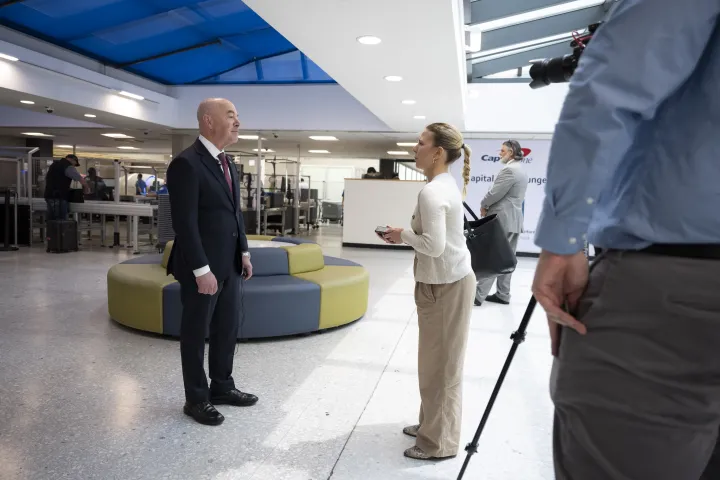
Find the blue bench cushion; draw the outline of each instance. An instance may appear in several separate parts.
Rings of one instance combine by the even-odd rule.
[[[161,264],[163,258],[163,254],[152,254],[136,257],[131,258],[120,263],[124,264]]]
[[[324,256],[324,262],[326,266],[362,266],[355,262],[346,259],[335,257],[328,256]]]
[[[291,237],[285,237],[280,236],[272,238],[272,241],[291,243],[298,245],[303,244],[317,244],[313,241],[308,239],[303,238]]]
[[[256,248],[249,248],[251,255],[251,260],[253,267],[253,275],[258,277],[282,275],[289,275],[288,253],[285,249],[272,247]]]
[[[238,320],[243,326],[238,338],[263,338],[313,332],[319,330],[320,308],[320,286],[293,276],[285,275],[273,275],[275,276],[255,277],[241,284],[240,290],[242,304],[238,312]],[[182,309],[179,283],[175,282],[163,288],[163,333],[167,335],[179,336],[180,332]]]

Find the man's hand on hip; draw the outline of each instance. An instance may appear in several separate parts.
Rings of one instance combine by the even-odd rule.
[[[547,313],[552,343],[552,354],[557,356],[560,325],[569,327],[584,335],[587,331],[586,327],[566,311],[564,307],[566,306],[570,312],[574,310],[587,285],[588,279],[588,261],[582,251],[572,255],[558,255],[542,250],[537,266],[532,289],[534,296]]]
[[[218,288],[217,282],[216,278],[212,272],[209,272],[205,274],[195,278],[198,286],[198,293],[208,295],[213,295],[217,292]]]
[[[253,267],[249,257],[243,255],[242,259],[243,275],[245,280],[248,280],[252,277],[253,273]]]

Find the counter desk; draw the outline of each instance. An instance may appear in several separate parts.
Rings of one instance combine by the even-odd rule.
[[[410,228],[410,222],[416,205],[419,192],[426,185],[426,181],[364,179],[345,179],[343,218],[343,246],[358,247],[410,249],[407,245],[393,245],[383,242],[375,232],[376,227],[389,225],[395,227]]]

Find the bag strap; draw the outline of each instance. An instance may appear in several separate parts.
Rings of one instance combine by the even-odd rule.
[[[479,219],[473,211],[468,205],[466,202],[463,202],[464,207],[465,207],[470,214],[474,219],[476,221],[480,220]]]

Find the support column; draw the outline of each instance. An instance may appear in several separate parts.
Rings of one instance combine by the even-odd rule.
[[[265,175],[265,164],[264,159],[262,138],[258,138],[258,154],[256,162],[256,200],[255,204],[256,210],[256,230],[258,235],[262,235],[262,192]]]
[[[189,135],[177,134],[172,134],[172,158],[174,158],[180,154],[183,151],[188,148],[196,141],[197,137]]]

